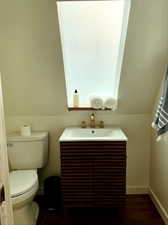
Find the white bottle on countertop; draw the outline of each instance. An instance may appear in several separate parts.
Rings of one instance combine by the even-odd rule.
[[[73,97],[73,107],[79,107],[79,95],[77,89],[75,89]]]

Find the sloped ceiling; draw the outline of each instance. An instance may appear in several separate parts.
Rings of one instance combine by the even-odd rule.
[[[119,92],[120,100],[120,105],[119,112],[132,113],[148,113],[152,111],[155,98],[157,93],[160,86],[161,79],[163,78],[167,65],[168,47],[168,13],[166,12],[168,8],[168,2],[164,0],[158,1],[152,0],[133,0],[129,24],[125,53]]]
[[[66,112],[66,97],[64,75],[63,64],[60,41],[57,14],[55,0],[16,0],[18,1],[1,0],[0,15],[0,28],[1,32],[0,39],[0,69],[2,72],[5,108],[8,115],[54,115]],[[149,113],[152,111],[154,100],[158,91],[159,86],[164,73],[167,62],[168,42],[168,4],[166,0],[132,0],[132,5],[130,17],[121,79],[119,91],[119,108],[117,113],[126,114],[134,114]]]

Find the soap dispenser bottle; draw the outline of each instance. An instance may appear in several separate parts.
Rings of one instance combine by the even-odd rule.
[[[77,89],[75,89],[73,97],[73,107],[79,107],[79,95]]]

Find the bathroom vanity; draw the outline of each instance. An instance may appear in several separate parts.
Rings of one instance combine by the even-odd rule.
[[[60,138],[61,162],[61,170],[62,186],[64,205],[66,207],[118,207],[124,204],[126,193],[126,148],[127,138],[120,128],[95,129],[66,128]]]

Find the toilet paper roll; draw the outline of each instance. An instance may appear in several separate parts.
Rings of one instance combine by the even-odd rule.
[[[21,136],[30,136],[31,134],[31,126],[29,125],[23,125],[21,128]]]

